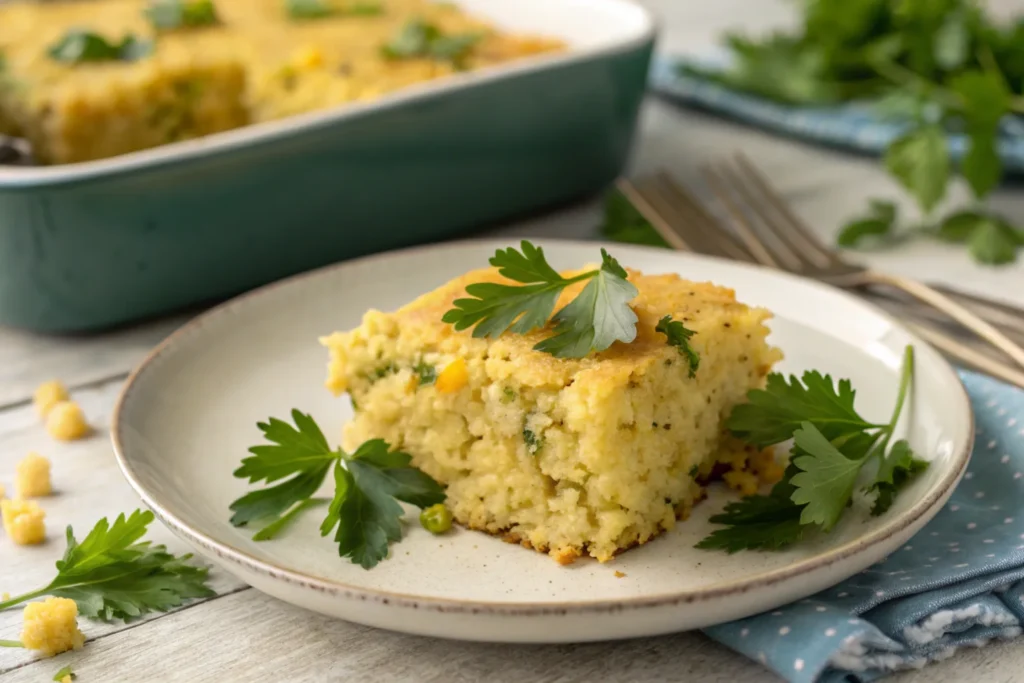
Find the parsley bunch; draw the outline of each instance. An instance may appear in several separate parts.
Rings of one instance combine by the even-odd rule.
[[[831,531],[848,507],[858,486],[872,500],[871,513],[878,516],[889,509],[897,493],[915,474],[927,468],[927,462],[917,458],[905,439],[890,444],[912,380],[913,348],[906,348],[896,404],[888,424],[866,422],[854,408],[855,393],[848,380],[840,380],[837,387],[830,376],[813,371],[804,372],[802,379],[773,374],[768,377],[766,389],[750,391],[747,403],[736,406],[726,423],[731,433],[745,442],[763,448],[793,439],[790,463],[782,479],[768,495],[753,495],[727,505],[723,513],[711,517],[711,522],[726,525],[698,543],[698,548],[726,550],[731,553],[746,549],[776,550],[797,542],[812,530]]]
[[[522,284],[518,286],[490,282],[470,284],[465,290],[472,298],[457,299],[441,319],[459,330],[473,328],[473,337],[497,337],[508,331],[521,334],[547,326],[549,318],[555,323],[554,335],[536,344],[534,349],[564,358],[582,358],[592,351],[604,351],[617,341],[629,343],[635,339],[637,318],[629,303],[639,292],[627,279],[627,273],[614,258],[602,249],[602,266],[565,279],[547,263],[542,249],[525,240],[521,244],[521,252],[511,247],[497,252],[489,261],[504,277]],[[585,280],[587,284],[574,299],[552,316],[559,295],[571,285]]]
[[[1010,130],[1019,135],[1019,115],[1024,114],[1024,21],[1002,25],[986,14],[983,5],[972,0],[901,1],[881,0],[810,0],[803,4],[802,25],[793,33],[777,33],[759,41],[731,33],[724,39],[734,59],[726,71],[685,67],[689,71],[731,87],[788,104],[817,105],[873,99],[881,112],[907,122],[906,130],[885,151],[884,162],[891,175],[913,196],[925,217],[924,225],[901,231],[893,204],[875,203],[868,213],[848,223],[838,238],[841,246],[854,246],[870,238],[888,242],[918,232],[966,245],[977,262],[999,264],[1015,261],[1018,247],[1024,244],[1024,232],[982,204],[1004,175],[997,147],[999,136]],[[952,216],[938,217],[934,213],[956,172],[970,185],[976,205]],[[948,131],[961,131],[968,139],[966,153],[956,168],[949,153]]]
[[[281,483],[251,492],[233,502],[231,523],[236,526],[258,525],[262,527],[253,537],[256,541],[271,540],[302,512],[324,502],[313,497],[333,470],[334,492],[320,530],[324,537],[334,532],[340,555],[369,570],[387,556],[390,542],[401,540],[402,508],[397,501],[408,503],[423,509],[445,501],[445,494],[439,483],[411,465],[411,455],[390,450],[385,440],[368,440],[350,455],[339,448],[332,450],[319,427],[310,415],[292,410],[294,426],[275,418],[257,425],[271,445],[254,446],[233,475],[251,482]]]
[[[0,602],[0,610],[46,595],[73,599],[83,616],[104,621],[119,619],[127,621],[153,611],[167,611],[190,599],[210,596],[214,594],[206,585],[208,569],[187,564],[192,555],[173,556],[163,546],[141,541],[154,517],[152,512],[137,510],[126,518],[122,513],[111,525],[106,518],[102,519],[79,544],[70,526],[66,530],[67,546],[63,558],[56,563],[58,574],[49,584],[40,589]]]

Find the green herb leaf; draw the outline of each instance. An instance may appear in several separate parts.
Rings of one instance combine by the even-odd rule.
[[[412,457],[404,453],[389,451],[387,443],[379,439],[366,442],[346,462],[347,469],[342,467],[340,461],[335,467],[336,490],[326,518],[321,526],[321,535],[327,535],[336,528],[335,539],[339,546],[339,554],[368,569],[372,568],[387,556],[390,542],[401,540],[401,518],[404,512],[396,500],[413,504],[422,509],[444,501],[445,495],[441,486],[426,474],[409,466]]]
[[[928,124],[914,129],[904,135],[890,145],[885,154],[885,162],[888,169],[915,197],[925,212],[930,212],[944,196],[949,175],[949,157],[945,132],[938,125]]]
[[[673,320],[671,316],[665,315],[656,326],[655,331],[666,335],[669,345],[676,346],[680,354],[687,359],[689,366],[689,377],[694,378],[700,362],[700,356],[690,345],[689,340],[696,332],[686,328],[683,322]]]
[[[977,197],[984,197],[997,185],[1002,175],[1002,165],[997,150],[998,123],[1010,111],[1011,95],[1002,77],[997,73],[970,71],[958,75],[950,81],[950,89],[959,96],[962,102],[965,124],[970,140],[968,149],[961,166],[961,171]]]
[[[872,514],[877,516],[888,511],[898,491],[909,482],[914,475],[927,469],[929,462],[916,458],[907,440],[900,440],[894,443],[888,455],[883,458],[880,464],[873,483],[868,488],[868,492],[876,492],[877,496],[871,510]]]
[[[992,219],[984,219],[972,234],[969,241],[970,254],[980,263],[992,265],[1004,265],[1015,261],[1017,248],[1019,243],[1016,231],[1005,223]]]
[[[262,524],[286,523],[279,520],[294,506],[311,497],[321,486],[331,466],[339,458],[339,452],[331,450],[324,435],[311,417],[294,409],[291,414],[296,427],[275,418],[257,425],[272,445],[254,446],[248,450],[253,455],[244,459],[241,466],[234,473],[235,477],[247,479],[251,484],[262,481],[269,484],[287,477],[293,477],[279,485],[251,492],[233,502],[229,508],[234,512],[230,522],[237,527],[254,522]]]
[[[151,41],[140,40],[130,35],[125,36],[120,43],[110,43],[100,35],[79,29],[73,29],[65,34],[60,40],[49,48],[48,55],[56,61],[69,64],[78,64],[88,62],[116,61],[133,62],[152,54],[153,45]]]
[[[253,541],[265,541],[275,539],[305,511],[323,504],[328,501],[322,499],[308,498],[296,504],[275,520],[265,526],[253,536]]]
[[[988,219],[982,214],[976,211],[965,210],[953,213],[946,217],[939,226],[937,234],[941,239],[952,242],[961,243],[967,242],[979,226]]]
[[[600,230],[603,235],[613,241],[663,247],[669,246],[656,230],[621,192],[613,190],[605,196],[604,220]]]
[[[1,610],[42,595],[50,595],[74,600],[83,616],[104,621],[119,619],[127,621],[153,611],[166,611],[182,604],[188,599],[211,596],[213,592],[206,586],[208,569],[187,564],[192,555],[175,556],[167,552],[165,547],[141,540],[154,518],[152,512],[137,510],[127,518],[122,514],[111,525],[104,517],[79,544],[70,525],[66,531],[67,545],[63,558],[56,563],[58,575],[44,588],[1,602]]]
[[[637,288],[626,279],[626,271],[602,248],[602,266],[590,280],[579,295],[552,317],[556,325],[553,336],[538,343],[534,349],[565,358],[578,358],[586,356],[590,351],[604,351],[617,341],[629,343],[635,340],[637,316],[628,303],[639,294]]]
[[[787,441],[805,423],[810,423],[830,440],[836,439],[878,426],[864,420],[854,408],[855,393],[849,380],[841,380],[836,388],[831,377],[815,371],[806,371],[800,382],[794,375],[789,378],[775,372],[768,376],[765,389],[752,390],[748,394],[748,402],[736,406],[727,421],[727,428],[737,437],[756,446],[763,447]]]
[[[792,490],[787,477],[774,487],[770,495],[754,495],[727,504],[722,513],[712,516],[709,521],[716,524],[726,525],[724,529],[718,529],[697,544],[697,548],[711,550],[723,550],[731,554],[743,550],[777,550],[800,541],[809,529],[800,523],[802,507],[794,503],[790,498]]]
[[[497,251],[490,261],[504,277],[524,285],[519,286],[496,283],[473,283],[465,289],[472,298],[457,299],[441,319],[459,331],[473,327],[473,337],[496,337],[508,331],[520,334],[545,326],[550,318],[556,323],[553,337],[540,342],[533,348],[560,357],[583,357],[592,350],[603,351],[617,340],[631,342],[636,336],[636,317],[628,302],[637,295],[637,290],[626,278],[626,271],[603,249],[601,269],[583,272],[571,278],[564,278],[548,264],[541,249],[524,240],[521,244],[522,252],[512,248]],[[562,291],[572,283],[591,280],[580,294],[552,317],[552,312]]]
[[[65,678],[70,676],[72,681],[77,678],[77,674],[74,673],[71,665],[67,665],[59,670],[53,677],[53,681],[56,681],[58,683],[62,683]]]
[[[791,482],[796,489],[791,496],[792,502],[803,506],[800,521],[804,525],[815,524],[827,532],[835,526],[850,501],[863,461],[847,459],[812,423],[804,422],[794,435],[795,446],[793,463],[801,472],[793,476]]]
[[[319,19],[331,16],[372,16],[384,14],[384,6],[378,2],[356,2],[345,4],[338,3],[331,0],[285,0],[285,8],[290,18],[300,20]]]
[[[215,25],[220,22],[212,0],[152,0],[145,10],[145,14],[156,29],[161,30],[171,30],[183,28],[191,28]]]
[[[897,208],[893,202],[871,199],[867,216],[850,221],[842,229],[837,238],[837,243],[844,247],[854,247],[858,245],[865,239],[871,237],[891,237],[894,233],[897,216]]]
[[[450,61],[457,64],[463,60],[482,36],[475,34],[443,35],[440,29],[434,25],[419,19],[413,19],[406,23],[392,39],[382,47],[382,52],[385,57],[392,59],[404,59],[428,57],[441,61]]]
[[[436,381],[437,371],[435,366],[427,363],[421,359],[412,369],[417,378],[420,385],[428,385],[432,384]]]
[[[934,56],[936,64],[941,68],[947,70],[954,70],[962,67],[968,56],[970,37],[964,14],[960,12],[955,12],[948,15],[939,30],[934,37]]]

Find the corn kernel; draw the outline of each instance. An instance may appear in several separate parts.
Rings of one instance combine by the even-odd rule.
[[[306,46],[296,52],[291,62],[295,68],[309,70],[318,68],[324,65],[324,57],[322,51],[316,47]]]
[[[44,512],[36,502],[21,500],[5,500],[0,501],[0,513],[5,531],[10,538],[18,545],[34,545],[42,543],[45,539]]]
[[[435,383],[438,392],[443,393],[452,393],[457,391],[464,387],[468,382],[468,371],[464,359],[458,358],[447,366],[438,376]]]
[[[73,401],[60,401],[52,407],[47,417],[46,430],[53,438],[66,441],[79,439],[89,433],[90,429],[78,404]]]
[[[65,386],[59,380],[51,380],[40,385],[35,391],[33,401],[38,413],[45,418],[51,409],[59,402],[68,400],[69,394]]]
[[[45,656],[50,657],[74,649],[81,649],[85,641],[84,634],[79,630],[77,622],[78,608],[73,600],[65,598],[48,598],[44,601],[29,603],[24,609],[21,642],[27,649],[38,650]]]
[[[19,498],[37,497],[51,494],[50,461],[35,453],[30,453],[16,465],[15,489]]]

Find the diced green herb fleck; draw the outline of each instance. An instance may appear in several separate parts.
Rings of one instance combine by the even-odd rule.
[[[355,2],[347,4],[341,4],[325,0],[286,0],[285,7],[288,14],[292,19],[318,19],[333,16],[369,16],[380,15],[385,11],[383,5],[377,2]]]
[[[690,468],[689,472],[689,476],[692,478],[696,478],[699,472],[699,468],[698,465],[694,465]]]
[[[516,392],[511,388],[507,386],[503,388],[503,392],[501,400],[502,403],[507,404],[513,402],[517,397]]]
[[[65,34],[59,41],[51,46],[48,51],[49,56],[56,61],[69,64],[76,64],[88,62],[116,61],[133,62],[148,56],[152,52],[153,46],[152,41],[140,40],[131,35],[127,35],[118,43],[110,43],[103,37],[97,34],[79,29],[73,29]]]
[[[417,377],[420,385],[427,385],[432,384],[436,381],[437,373],[436,366],[426,363],[422,359],[413,367],[413,371]]]
[[[219,23],[219,18],[212,0],[153,0],[145,10],[145,14],[154,27],[160,30],[171,30],[183,28],[191,28],[215,25]]]
[[[525,443],[527,447],[527,451],[531,454],[535,454],[543,447],[543,438],[529,428],[524,426],[522,434]]]
[[[440,61],[449,61],[459,68],[472,48],[482,37],[478,34],[460,34],[444,35],[438,27],[420,19],[414,19],[404,25],[391,41],[382,46],[382,52],[385,57],[391,59],[430,58]]]
[[[376,368],[370,376],[370,379],[381,379],[398,371],[397,367],[393,362],[389,362]]]

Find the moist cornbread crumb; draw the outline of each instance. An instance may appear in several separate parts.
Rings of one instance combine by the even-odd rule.
[[[25,606],[23,614],[23,629],[21,635],[21,642],[28,649],[37,650],[45,656],[50,657],[73,649],[77,650],[83,647],[85,639],[77,624],[78,609],[76,604],[72,599],[51,597],[41,602],[32,602]]]
[[[50,495],[51,491],[50,461],[34,452],[29,454],[16,465],[16,472],[15,485],[16,495],[20,498],[38,497]]]
[[[4,530],[14,543],[21,545],[36,545],[45,541],[45,513],[37,503],[33,501],[15,499],[15,500],[4,499],[0,501],[0,514],[2,518]]]
[[[61,683],[72,683],[73,679],[72,674],[68,674],[61,678]]]
[[[602,561],[670,529],[704,497],[704,482],[725,472],[747,473],[749,477],[731,477],[739,488],[778,472],[771,459],[724,436],[723,420],[751,388],[759,387],[781,354],[766,343],[768,311],[738,303],[732,290],[707,283],[688,282],[676,275],[647,276],[632,270],[628,276],[640,293],[632,303],[638,317],[637,340],[581,359],[561,359],[532,349],[547,331],[479,340],[440,321],[469,283],[505,281],[494,268],[460,277],[391,314],[368,310],[359,328],[320,340],[330,351],[328,387],[336,393],[349,392],[358,408],[343,437],[349,449],[370,438],[381,438],[413,456],[413,464],[447,486],[447,505],[458,523],[546,553],[564,565],[585,554]],[[690,343],[702,358],[696,376],[690,379],[687,362],[654,326],[667,314],[696,332]],[[415,380],[425,369],[438,372],[433,384]],[[577,294],[582,284],[563,293],[559,307]]]
[[[69,394],[67,389],[59,380],[51,380],[40,385],[34,392],[33,401],[37,411],[41,417],[45,418],[54,405],[69,398]]]
[[[46,420],[46,429],[50,436],[58,440],[68,441],[79,439],[89,434],[90,428],[86,421],[79,405],[73,401],[60,401],[51,408]]]

